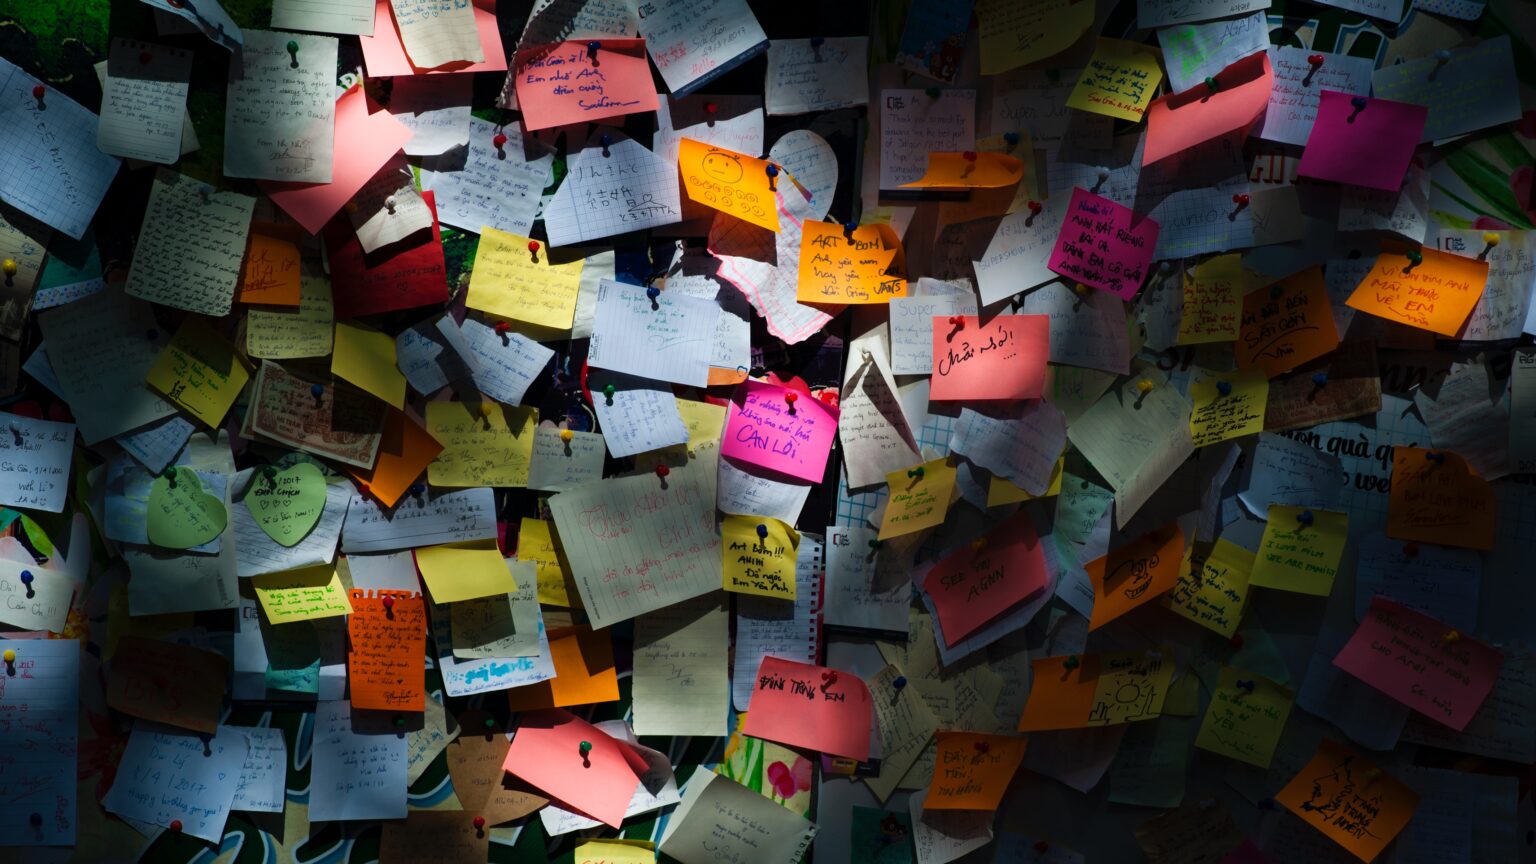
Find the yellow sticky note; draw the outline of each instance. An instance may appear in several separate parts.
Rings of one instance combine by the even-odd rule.
[[[1190,420],[1190,433],[1195,446],[1200,447],[1261,432],[1264,428],[1264,418],[1270,384],[1262,369],[1253,368],[1226,373],[1197,370],[1190,384],[1190,398],[1193,404]]]
[[[346,589],[335,566],[327,564],[287,572],[259,575],[252,578],[251,583],[270,623],[275,624],[348,615],[353,611]]]
[[[389,335],[352,322],[338,322],[336,326],[331,368],[332,373],[397,408],[403,408],[407,382],[397,363],[395,339]]]
[[[794,600],[796,596],[796,562],[800,536],[792,527],[776,519],[754,516],[728,515],[723,519],[721,544],[723,563],[723,584],[726,591]]]
[[[571,575],[563,566],[558,554],[549,522],[529,517],[523,517],[520,524],[517,549],[517,560],[536,564],[538,582],[537,595],[538,603],[567,608],[578,608],[582,605]]]
[[[246,342],[248,353],[253,357],[275,360],[322,357],[332,353],[334,313],[331,284],[327,277],[305,275],[301,281],[300,301],[297,307],[252,308],[247,315]]]
[[[1155,96],[1163,76],[1159,60],[1161,54],[1157,48],[1140,43],[1101,37],[1087,67],[1079,78],[1067,102],[1068,107],[1134,122],[1140,120]]]
[[[1195,267],[1186,269],[1183,286],[1183,306],[1177,344],[1196,344],[1235,341],[1240,331],[1242,304],[1246,286],[1246,278],[1239,253],[1231,253],[1213,257]]]
[[[250,377],[250,371],[232,344],[218,333],[201,316],[189,316],[146,375],[146,382],[170,401],[210,427],[218,426]]]
[[[539,242],[537,250],[531,250],[529,238],[485,227],[480,237],[466,301],[468,307],[509,319],[558,330],[569,330],[572,325],[584,261],[580,256],[566,263],[553,263],[546,245]]]
[[[773,188],[778,181],[789,182],[788,174],[774,166],[777,177],[769,177],[769,161],[683,137],[679,143],[678,166],[685,190],[690,200],[775,232],[779,230],[777,203]]]
[[[492,402],[474,403],[432,402],[427,405],[427,429],[444,448],[429,466],[429,481],[433,486],[456,487],[478,487],[485,486],[526,487],[532,455],[534,433],[539,418],[536,408],[507,406]]]
[[[1223,667],[1196,739],[1194,746],[1262,768],[1268,768],[1284,728],[1293,703],[1293,695],[1290,690],[1264,677],[1229,667]]]
[[[1175,586],[1162,600],[1164,606],[1180,616],[1228,638],[1237,633],[1246,601],[1254,554],[1226,539],[1219,539],[1208,556],[1201,560],[1187,552],[1181,575]]]
[[[1250,576],[1249,585],[1321,596],[1330,594],[1348,536],[1348,514],[1278,505],[1271,505],[1268,511],[1268,521]]]
[[[1042,495],[1034,496],[1010,481],[995,474],[991,476],[988,489],[986,507],[991,508],[1008,504],[1057,496],[1060,492],[1065,459],[1059,458],[1053,469],[1048,489]]]
[[[441,604],[511,593],[517,590],[516,582],[494,539],[420,547],[415,550],[415,561],[435,604]]]
[[[948,465],[946,459],[938,459],[910,469],[898,470],[887,474],[889,494],[878,537],[883,540],[917,532],[940,524],[944,521],[956,481],[956,469]]]
[[[725,406],[674,397],[680,414],[689,435],[688,446],[692,448],[720,440],[727,412]]]
[[[616,839],[586,840],[575,848],[573,861],[577,864],[656,864],[657,859],[653,843],[649,841]]]
[[[994,75],[1050,58],[1068,49],[1094,22],[1095,3],[1078,0],[1031,0],[1025,3],[1014,0],[978,0],[975,9],[978,25],[981,73]]]

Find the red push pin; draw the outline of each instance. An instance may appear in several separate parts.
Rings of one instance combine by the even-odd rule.
[[[46,94],[46,89],[41,83],[32,87],[32,94],[37,103],[39,110],[43,110],[47,107],[44,102],[44,98]]]
[[[178,819],[176,820],[172,820],[169,824],[169,830],[179,835],[183,829],[183,823]]]
[[[658,477],[664,480],[669,475],[670,471],[669,467],[664,464],[660,464],[655,467],[655,472]]]
[[[538,263],[539,260],[537,254],[540,248],[540,243],[535,240],[530,240],[528,246],[532,259],[533,263]]]
[[[975,151],[964,151],[962,154],[963,159],[967,162],[972,163],[976,162],[978,156]]]
[[[835,684],[837,680],[837,672],[832,670],[826,670],[821,673],[821,677],[827,686],[828,685]]]
[[[382,599],[382,604],[387,614],[392,614],[392,610],[395,603],[395,598],[391,596],[384,596]]]
[[[1027,202],[1027,206],[1031,214],[1038,215],[1043,209],[1043,203],[1032,200]]]
[[[483,816],[478,815],[473,818],[472,823],[477,833],[479,837],[487,822]]]
[[[713,126],[715,122],[715,118],[718,111],[718,105],[714,102],[704,102],[703,109],[707,117],[707,122],[709,126]]]
[[[1229,645],[1234,649],[1241,649],[1244,644],[1244,637],[1239,633],[1234,633],[1229,640]]]
[[[1324,56],[1321,54],[1310,54],[1307,59],[1308,64],[1313,67],[1320,67],[1324,64],[1325,60]]]
[[[1247,206],[1251,200],[1248,194],[1239,193],[1233,195],[1232,198],[1233,203],[1239,206]]]
[[[976,741],[974,744],[974,749],[979,753],[984,754],[988,752],[990,748],[988,743],[984,741]]]
[[[510,323],[503,321],[499,321],[494,324],[494,331],[499,335],[506,335],[510,330]]]
[[[509,138],[503,133],[498,132],[493,136],[492,140],[493,146],[497,149],[499,159],[505,159],[506,154],[503,149]]]
[[[785,392],[784,399],[788,406],[788,412],[791,416],[795,414],[795,404],[798,398],[798,392],[791,390]]]

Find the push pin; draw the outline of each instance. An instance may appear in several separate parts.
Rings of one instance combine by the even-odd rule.
[[[1244,193],[1232,194],[1232,202],[1235,206],[1233,212],[1229,214],[1229,221],[1235,220],[1241,211],[1249,205],[1250,201],[1250,195]]]
[[[494,332],[502,338],[504,346],[508,343],[511,329],[510,323],[505,321],[498,321],[493,326]]]
[[[1281,283],[1277,283],[1270,288],[1270,295],[1271,299],[1279,299],[1284,293],[1284,288]]]
[[[386,618],[393,620],[393,608],[395,604],[395,598],[387,595],[382,598],[382,604],[385,612]]]
[[[426,484],[418,482],[411,485],[407,491],[412,497],[419,500],[424,497],[426,490]]]
[[[6,668],[6,672],[8,676],[14,676],[16,674],[14,665],[17,657],[17,652],[12,649],[6,649],[0,657],[3,658]]]
[[[564,444],[568,445],[574,440],[574,431],[568,428],[560,430],[559,437]]]
[[[670,472],[670,468],[664,464],[659,464],[655,467],[654,471],[661,483],[662,488],[667,488],[666,479]]]
[[[599,142],[602,148],[602,156],[606,158],[611,157],[610,149],[609,149],[612,143],[612,136],[608,134],[605,134],[599,137]]]
[[[821,673],[821,677],[824,687],[830,686],[836,684],[838,677],[838,673],[834,670],[825,670]]]
[[[1324,386],[1328,383],[1328,376],[1326,372],[1317,372],[1311,376],[1311,381],[1315,386],[1320,388]]]
[[[718,111],[718,106],[716,102],[704,102],[703,109],[707,117],[707,125],[712,128],[715,124],[715,118]]]
[[[1347,123],[1353,123],[1358,115],[1368,106],[1369,100],[1364,96],[1356,96],[1351,99],[1352,112],[1347,118]]]
[[[146,50],[139,53],[139,61],[141,65],[149,65],[153,60],[153,54]]]
[[[973,169],[978,159],[978,153],[975,151],[962,151],[962,158],[967,164],[966,172],[973,170]]]
[[[1234,650],[1242,650],[1244,643],[1244,638],[1241,633],[1234,633],[1228,640],[1229,647],[1230,647]]]
[[[1063,664],[1064,668],[1069,671],[1076,669],[1080,665],[1080,661],[1076,655],[1069,655],[1064,659]]]
[[[1442,642],[1449,644],[1453,644],[1461,639],[1461,635],[1457,629],[1451,629],[1442,636]]]
[[[1156,386],[1154,382],[1148,379],[1141,379],[1136,384],[1137,391],[1144,396],[1150,393]]]
[[[34,574],[29,570],[22,570],[19,577],[21,582],[25,586],[26,597],[30,599],[34,598],[35,594],[33,587],[33,583],[35,579]]]
[[[207,184],[203,184],[198,187],[197,192],[201,204],[206,207],[211,201],[211,196],[214,188]]]
[[[579,751],[584,763],[584,767],[590,767],[590,760],[589,755],[594,746],[588,741],[582,740],[579,744]]]
[[[765,173],[768,178],[769,186],[769,191],[776,191],[776,179],[779,174],[779,169],[777,165],[770,163],[765,166]]]
[[[176,480],[177,468],[173,465],[167,465],[162,473],[162,477],[167,481],[169,488],[176,489]]]
[[[1096,169],[1097,182],[1091,191],[1098,192],[1111,176],[1110,168],[1101,166]]]
[[[1499,245],[1502,236],[1495,232],[1485,232],[1482,237],[1485,244],[1484,248],[1480,254],[1477,260],[1487,260],[1487,256],[1491,253],[1492,249]]]
[[[389,215],[395,215],[397,203],[395,198],[393,195],[386,197],[384,203],[386,210]]]
[[[979,552],[986,548],[988,544],[988,539],[984,536],[976,539],[971,542],[970,547],[973,552]]]
[[[784,399],[787,405],[787,413],[791,416],[795,416],[796,412],[795,404],[798,399],[798,392],[790,390],[785,392]]]
[[[989,752],[990,748],[988,742],[978,740],[973,743],[973,746],[976,752],[980,754],[985,754]]]
[[[0,264],[0,271],[4,274],[6,287],[12,287],[14,284],[14,278],[19,271],[19,263],[13,258],[7,257]]]
[[[527,245],[527,247],[530,253],[532,263],[539,264],[538,252],[540,248],[540,242],[535,240],[530,240]]]
[[[946,341],[952,341],[955,336],[964,328],[964,320],[963,316],[952,316],[948,319],[952,329],[946,336]]]
[[[907,471],[907,476],[914,479],[921,480],[925,473],[925,468],[922,466],[917,466]]]
[[[295,40],[289,40],[286,45],[286,49],[291,58],[290,68],[295,69],[300,68],[297,59],[297,55],[299,48],[299,43]]]
[[[849,221],[842,224],[845,241],[850,244],[854,243],[854,233],[858,227],[857,222]]]
[[[646,297],[650,300],[653,311],[659,309],[659,303],[660,289],[653,285],[647,287],[645,290]]]
[[[29,816],[29,823],[39,839],[43,839],[43,833],[42,829],[44,820],[41,813],[37,812],[32,812]]]
[[[180,819],[175,819],[170,822],[168,826],[169,830],[175,834],[180,835],[183,830],[183,825]]]
[[[486,821],[484,817],[477,814],[472,820],[472,824],[476,832],[476,837],[483,837]]]
[[[936,86],[931,86],[925,89],[925,94],[932,100],[938,100],[942,94],[942,92],[940,88]]]
[[[1216,384],[1216,389],[1220,397],[1226,397],[1230,395],[1232,391],[1232,386],[1230,382],[1226,381],[1218,381]]]
[[[1307,59],[1310,68],[1302,82],[1303,86],[1310,86],[1313,78],[1322,67],[1324,65],[1325,59],[1322,54],[1310,54]]]
[[[1299,524],[1304,527],[1307,527],[1312,525],[1314,521],[1314,514],[1309,510],[1304,510],[1296,515],[1296,519]]]
[[[1439,465],[1443,464],[1445,460],[1445,454],[1440,452],[1428,451],[1425,454],[1425,459],[1430,462],[1433,462]]]
[[[598,53],[602,44],[598,40],[588,41],[586,46],[589,60],[593,66],[599,66],[600,64],[598,57]]]
[[[1045,72],[1046,78],[1053,83],[1058,83],[1061,79],[1062,76],[1060,68],[1048,68]]]
[[[897,676],[892,682],[893,688],[898,691],[903,690],[907,685],[907,678],[904,676]]]
[[[1241,690],[1245,691],[1248,695],[1252,695],[1255,689],[1256,684],[1254,680],[1247,680],[1239,679],[1234,682],[1236,687]]]
[[[1204,79],[1204,83],[1208,90],[1214,93],[1219,89],[1219,83],[1216,77],[1212,76],[1209,76]]]
[[[605,398],[605,406],[611,407],[613,404],[613,399],[616,392],[616,386],[610,383],[604,386],[602,391]]]
[[[1423,256],[1420,251],[1412,250],[1405,253],[1405,256],[1409,262],[1408,266],[1404,267],[1402,272],[1406,274],[1411,272],[1414,268],[1422,263]]]
[[[1043,208],[1042,202],[1031,200],[1026,205],[1030,212],[1032,217],[1038,215],[1042,212]]]
[[[11,430],[13,437],[13,442],[16,447],[21,447],[24,443],[24,439],[23,434],[19,426],[12,425]]]
[[[756,526],[756,532],[760,541],[766,541],[769,533],[768,527],[764,524],[761,523]]]
[[[883,545],[883,541],[876,539],[872,539],[867,542],[868,549],[869,547],[872,552],[877,552]]]
[[[1440,49],[1435,54],[1436,65],[1430,71],[1428,78],[1433,81],[1443,67],[1447,65],[1452,58],[1452,52],[1448,49]]]
[[[509,138],[503,133],[499,132],[493,136],[492,141],[493,146],[497,151],[497,158],[503,160],[507,157],[504,148]]]
[[[38,110],[46,110],[45,97],[46,93],[46,89],[41,83],[32,87],[32,96],[36,101]]]

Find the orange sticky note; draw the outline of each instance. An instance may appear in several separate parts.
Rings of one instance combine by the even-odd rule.
[[[1488,275],[1488,262],[1425,247],[1406,253],[1382,252],[1375,264],[1346,302],[1348,306],[1373,315],[1446,336],[1453,336],[1460,330],[1483,293]]]
[[[803,224],[803,239],[800,250],[796,300],[807,303],[838,304],[887,304],[892,297],[908,296],[908,284],[904,276],[886,274],[898,250],[885,248],[882,234],[876,225],[859,226],[850,235],[842,226],[831,223],[808,220]]]
[[[1488,482],[1475,472],[1461,456],[1451,452],[1399,446],[1393,448],[1393,467],[1388,507],[1387,535],[1393,538],[1484,550],[1493,549],[1495,533],[1495,496]]]
[[[1153,101],[1145,113],[1148,127],[1143,153],[1143,165],[1148,165],[1220,136],[1236,133],[1239,145],[1250,129],[1267,111],[1274,77],[1267,52],[1261,51],[1236,61],[1204,83],[1197,84],[1180,93],[1168,95]]]
[[[658,100],[643,39],[600,39],[596,53],[590,51],[588,41],[572,41],[527,47],[517,52],[513,74],[515,89],[525,128],[529,131],[658,110]]]
[[[503,765],[505,770],[553,798],[615,828],[619,827],[642,774],[649,770],[646,761],[627,743],[614,738],[595,726],[563,710],[553,709],[523,714]]]
[[[1112,653],[1043,658],[1033,661],[1031,690],[1017,731],[1036,731],[1106,726],[1153,719],[1161,715],[1173,672],[1173,663],[1164,659],[1164,653],[1150,651],[1135,653]]]
[[[237,296],[240,303],[281,306],[300,306],[301,252],[297,244],[282,227],[268,223],[252,223]]]
[[[1083,565],[1094,584],[1095,600],[1088,630],[1094,630],[1146,603],[1155,600],[1172,589],[1178,581],[1184,549],[1184,535],[1177,523],[1173,523]]]
[[[508,690],[508,700],[512,712],[614,701],[619,698],[610,630],[595,631],[583,624],[550,638],[549,647],[557,676],[546,681]]]
[[[780,230],[774,187],[778,181],[789,181],[787,173],[774,166],[778,177],[769,177],[769,161],[682,137],[680,141],[678,165],[688,197],[695,202],[775,232]]]
[[[873,703],[867,685],[854,674],[765,655],[761,662],[751,697],[751,707],[741,731],[745,735],[861,761],[868,760]]]
[[[1249,293],[1244,297],[1239,337],[1234,347],[1236,362],[1240,368],[1259,367],[1269,379],[1331,352],[1338,346],[1339,336],[1321,267],[1311,267],[1270,286]]]
[[[212,735],[216,733],[229,678],[229,663],[222,655],[160,640],[130,635],[120,637],[107,680],[107,705],[133,717],[188,729]]]
[[[357,480],[364,493],[371,495],[387,507],[392,507],[399,499],[421,476],[444,447],[404,411],[391,407],[388,412],[374,467],[367,469],[337,463],[337,467]]]
[[[424,710],[425,690],[424,657],[427,633],[425,605],[421,596],[398,591],[375,592],[352,589],[351,594],[352,613],[348,618],[348,677],[351,702],[354,708],[388,711],[420,712]]]
[[[1314,758],[1275,796],[1275,800],[1295,815],[1365,862],[1373,861],[1410,821],[1420,800],[1417,793],[1344,745],[1324,738]]]
[[[1005,735],[955,731],[940,731],[935,734],[937,749],[933,774],[923,806],[924,810],[951,809],[992,811],[997,808],[1024,758],[1026,743],[1024,738]]]
[[[999,188],[1018,184],[1024,177],[1024,164],[1020,159],[1002,152],[968,151],[964,152],[929,152],[926,172],[921,179],[901,185],[905,188],[952,189],[983,188]]]

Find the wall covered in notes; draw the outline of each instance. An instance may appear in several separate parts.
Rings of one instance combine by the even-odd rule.
[[[0,861],[450,862],[454,864],[967,864],[1536,862],[1536,666],[1529,567],[1536,521],[1536,6],[1521,0],[73,0],[0,7]]]

